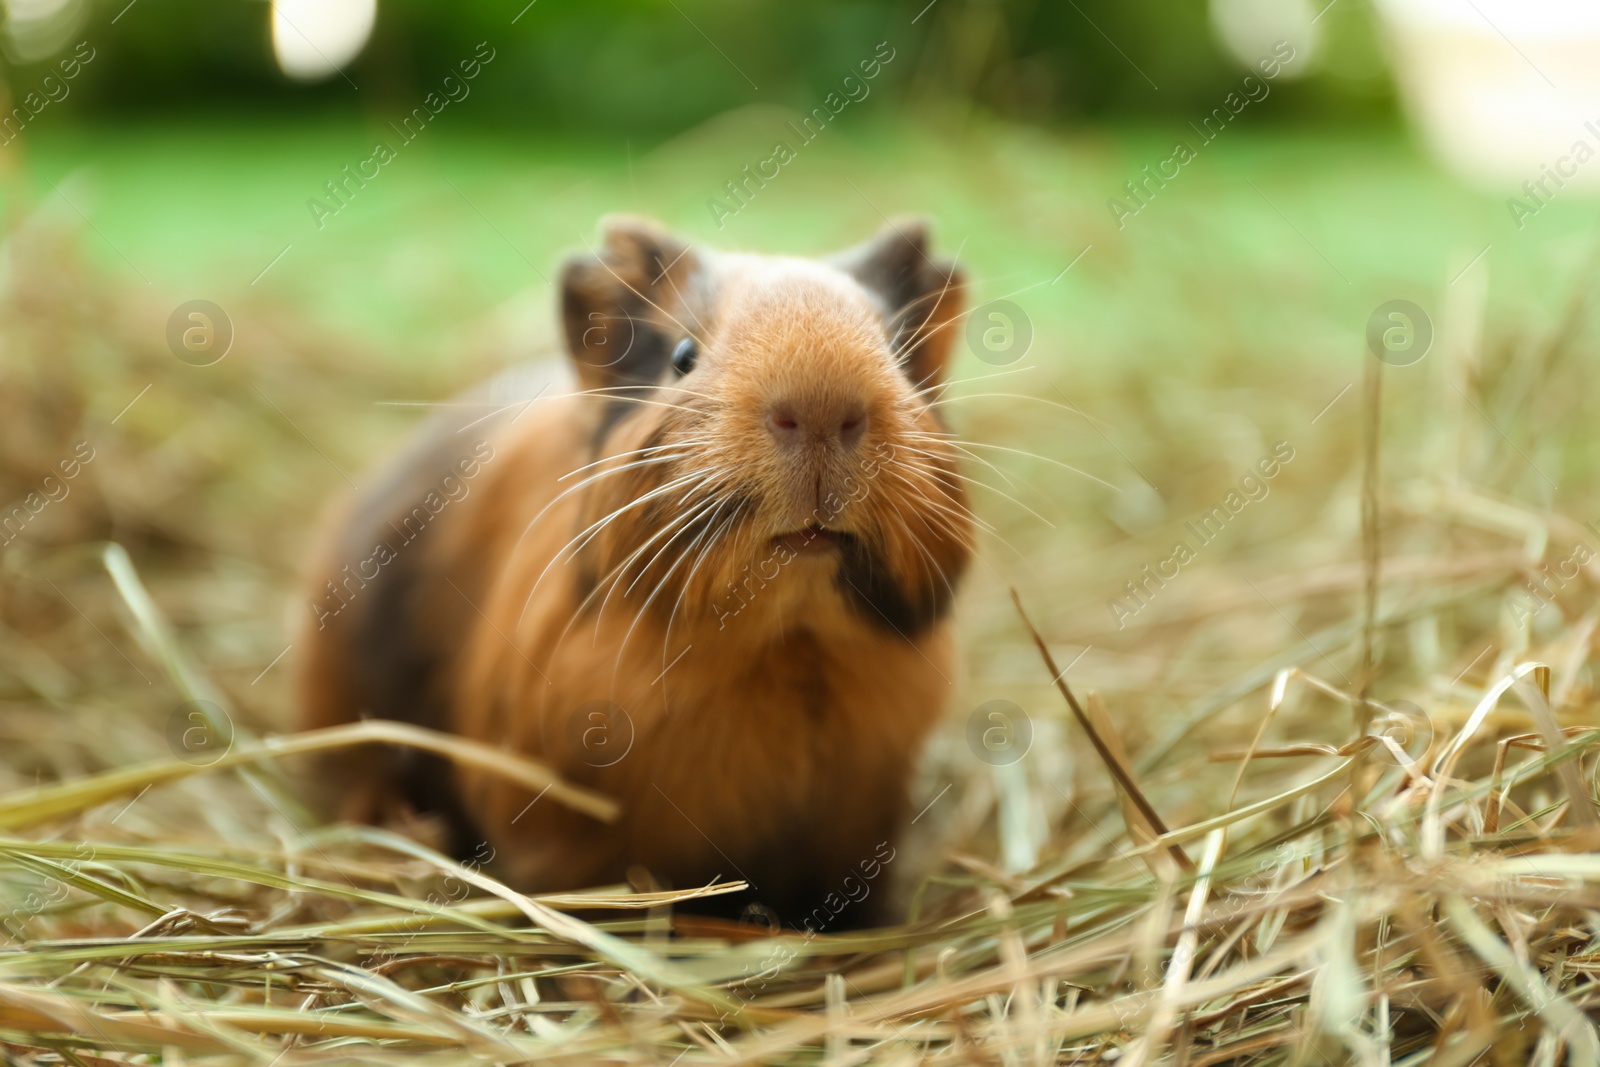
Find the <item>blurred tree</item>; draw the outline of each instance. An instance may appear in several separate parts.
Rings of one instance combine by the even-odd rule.
[[[923,109],[972,109],[1009,118],[1048,123],[1107,117],[1184,119],[1209,110],[1245,73],[1213,39],[1204,6],[1189,0],[1065,0],[818,0],[802,5],[770,0],[538,0],[524,8],[522,0],[381,0],[372,41],[342,72],[312,86],[291,81],[276,68],[270,43],[268,2],[255,0],[63,0],[86,8],[73,40],[90,40],[99,56],[65,111],[98,115],[230,110],[365,112],[376,118],[410,110],[484,40],[497,52],[492,75],[477,79],[470,121],[570,134],[593,130],[664,138],[720,112],[755,101],[812,108],[882,40],[902,55],[875,87]],[[1364,119],[1388,114],[1392,92],[1375,59],[1369,13],[1360,0],[1345,0],[1329,13],[1325,72],[1281,92],[1274,108]],[[16,93],[49,59],[18,63],[14,55],[4,77]],[[10,20],[18,0],[3,0]]]

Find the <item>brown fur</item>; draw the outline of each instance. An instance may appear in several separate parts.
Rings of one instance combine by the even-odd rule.
[[[621,881],[635,866],[673,887],[744,877],[757,900],[794,925],[833,917],[850,876],[885,856],[905,818],[908,779],[926,736],[946,706],[953,669],[948,603],[971,551],[972,527],[954,450],[927,404],[947,360],[963,287],[955,267],[929,259],[923,227],[906,222],[828,263],[694,250],[643,221],[614,220],[600,252],[568,262],[561,309],[580,387],[465,430],[441,420],[370,490],[337,515],[316,571],[301,682],[308,727],[370,715],[414,721],[527,753],[621,802],[621,819],[604,825],[488,775],[459,774],[433,761],[367,754],[331,768],[346,817],[377,820],[396,799],[445,812],[458,827],[457,848],[488,840],[511,882],[535,892]],[[402,521],[451,470],[465,489],[428,521]],[[342,570],[400,533],[417,533],[384,563]],[[680,379],[668,359],[683,337],[698,338],[698,363]],[[800,551],[808,521],[830,530],[834,546]],[[836,924],[876,919],[880,892]]]

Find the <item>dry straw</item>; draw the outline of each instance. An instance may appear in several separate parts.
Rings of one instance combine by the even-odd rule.
[[[911,921],[897,928],[808,936],[673,917],[673,905],[738,884],[650,894],[621,887],[533,898],[389,831],[319,826],[299,809],[291,755],[374,740],[425,748],[603,818],[614,805],[534,763],[413,728],[372,724],[297,735],[280,732],[289,694],[262,666],[282,646],[274,611],[293,571],[293,539],[335,482],[398,428],[390,413],[347,410],[393,391],[394,374],[347,344],[330,360],[323,339],[259,306],[234,309],[268,359],[223,361],[202,379],[161,351],[161,314],[78,264],[65,238],[28,231],[11,236],[0,345],[32,356],[0,366],[0,488],[16,496],[82,434],[101,451],[78,502],[0,558],[0,697],[8,747],[0,803],[0,876],[7,944],[0,952],[0,1046],[14,1063],[798,1064],[1597,1064],[1600,744],[1589,665],[1597,620],[1591,566],[1531,619],[1507,608],[1556,545],[1586,535],[1557,511],[1513,502],[1514,462],[1470,411],[1420,443],[1448,475],[1392,488],[1378,481],[1378,382],[1368,387],[1365,490],[1337,448],[1296,463],[1326,476],[1299,498],[1369,499],[1362,523],[1285,541],[1272,572],[1241,597],[1244,557],[1220,549],[1151,610],[1155,618],[1076,676],[1099,690],[1078,702],[1055,651],[1089,642],[1073,604],[1025,626],[992,591],[974,598],[970,638],[996,670],[973,681],[1023,695],[1042,730],[1021,771],[977,765],[944,737],[932,758],[955,792],[927,821],[946,827]],[[1500,358],[1492,345],[1443,345],[1436,370],[1480,404],[1569,378],[1584,331],[1567,321],[1529,356]],[[232,751],[205,768],[168,756],[162,737],[169,709],[189,699],[213,704],[238,727]],[[1416,705],[1432,737],[1361,730]],[[411,395],[442,395],[449,384],[409,371]],[[1020,869],[995,861],[998,833],[1030,861]],[[1139,408],[1126,383],[1106,390],[1108,410]],[[1179,461],[1151,435],[1140,467]],[[250,401],[252,384],[283,406],[278,414]],[[1027,556],[1026,527],[1001,524]],[[1090,587],[1088,570],[1048,575]],[[329,434],[310,450],[296,426]],[[1421,530],[1450,529],[1421,552]],[[1361,437],[1348,420],[1331,441]],[[146,383],[150,394],[110,421]],[[1499,426],[1526,444],[1527,425]]]

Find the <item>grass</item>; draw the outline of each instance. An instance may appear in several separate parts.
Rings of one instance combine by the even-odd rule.
[[[996,526],[960,608],[966,666],[916,788],[923,815],[887,869],[910,917],[892,929],[806,936],[674,916],[676,895],[617,888],[530,899],[401,837],[318,822],[300,809],[294,753],[373,737],[376,727],[289,736],[285,648],[292,575],[320,507],[413,422],[415,408],[546,344],[543,269],[605,210],[632,206],[710,236],[702,201],[764,136],[759,112],[634,156],[596,147],[516,150],[443,136],[317,234],[295,213],[361,130],[227,139],[201,131],[95,141],[95,170],[68,131],[38,145],[14,187],[49,195],[9,199],[0,319],[0,497],[21,500],[83,440],[95,454],[0,555],[0,1045],[15,1063],[876,1063],[1595,1064],[1600,738],[1594,688],[1597,457],[1587,369],[1600,350],[1590,313],[1596,257],[1581,205],[1557,203],[1517,233],[1498,204],[1448,186],[1396,138],[1220,140],[1121,232],[1110,226],[1103,201],[1165,142],[1158,134],[1066,139],[979,128],[957,143],[892,129],[816,147],[729,225],[733,242],[810,251],[845,244],[900,207],[930,210],[989,298],[1017,291],[1037,333],[1027,359],[998,369],[964,356],[949,413],[972,447],[982,515]],[[1374,305],[1399,296],[1423,305],[1436,333],[1427,357],[1372,381],[1362,331]],[[197,294],[224,304],[238,332],[235,351],[205,369],[176,362],[163,339],[170,307]],[[1009,700],[1032,734],[1025,757],[995,767],[968,748],[969,719],[989,701]],[[1214,539],[1187,532],[1282,442],[1293,452]],[[176,759],[170,731],[200,727],[232,745],[217,762]],[[1185,537],[1194,557],[1137,602],[1125,590]],[[457,755],[541,788],[547,772],[502,753],[458,748]],[[295,256],[250,282],[285,242]]]

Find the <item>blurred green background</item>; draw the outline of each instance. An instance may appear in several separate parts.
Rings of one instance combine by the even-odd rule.
[[[56,80],[63,87],[2,151],[8,224],[34,209],[93,219],[97,258],[176,298],[263,291],[407,350],[518,299],[609,210],[642,211],[721,244],[812,253],[851,242],[898,211],[931,213],[992,297],[1052,276],[1092,243],[1072,281],[1022,301],[1076,356],[1170,349],[1191,329],[1180,309],[1249,310],[1228,328],[1261,338],[1302,320],[1300,344],[1348,346],[1379,299],[1436,286],[1492,242],[1534,299],[1572,262],[1563,243],[1583,209],[1565,201],[1520,233],[1499,201],[1466,190],[1437,171],[1404,128],[1376,16],[1365,0],[1122,4],[1110,0],[764,3],[675,0],[598,3],[384,0],[360,51],[311,82],[288,78],[274,52],[271,6],[258,0],[9,0],[2,88],[9,111]],[[722,218],[710,203],[799,119],[841,88],[883,41],[894,57],[748,208]],[[1197,128],[1253,71],[1247,57],[1286,37],[1297,42],[1298,60],[1209,144]],[[1199,157],[1123,227],[1108,202],[1170,154],[1178,137],[1199,145]],[[337,215],[317,217],[325,183],[362,163],[385,138],[397,152]],[[408,143],[400,123],[483,48],[494,58]],[[1226,299],[1213,285],[1238,294],[1234,268],[1273,300]],[[93,56],[70,81],[56,67],[77,48]]]
[[[103,465],[110,504],[80,528],[28,536],[68,544],[103,535],[125,541],[141,565],[188,574],[196,560],[164,550],[186,541],[255,574],[228,632],[207,593],[172,612],[244,688],[285,645],[279,611],[320,509],[421,417],[419,407],[508,364],[554,350],[550,277],[610,211],[644,212],[713,245],[813,255],[853,244],[901,212],[932,216],[940,245],[968,266],[976,300],[1011,299],[1032,319],[1035,343],[1020,363],[998,367],[963,348],[953,422],[996,463],[979,506],[998,529],[972,585],[974,632],[1015,637],[1006,585],[1040,590],[1053,632],[1095,651],[1083,666],[1107,692],[1133,691],[1170,710],[1278,646],[1198,623],[1190,608],[1223,591],[1261,607],[1220,554],[1125,632],[1106,604],[1278,438],[1307,456],[1228,550],[1251,580],[1356,558],[1356,382],[1373,309],[1394,298],[1415,301],[1434,319],[1438,356],[1390,376],[1385,476],[1393,486],[1443,470],[1540,511],[1581,497],[1596,464],[1579,389],[1538,390],[1568,351],[1593,351],[1586,302],[1594,209],[1574,187],[1517,224],[1501,188],[1455,178],[1416,130],[1387,23],[1367,0],[1159,2],[980,0],[784,3],[378,0],[375,24],[351,54],[300,48],[313,74],[290,78],[275,9],[307,28],[315,0],[3,0],[0,206],[14,278],[57,300],[50,323],[0,347],[25,382],[68,360],[79,378],[61,409],[110,440],[136,440]],[[199,370],[171,359],[163,334],[171,310],[193,298],[220,303],[238,332],[225,362]],[[1036,672],[973,638],[974,696],[988,696]],[[796,155],[740,206],[726,190],[782,139]],[[45,273],[38,236],[63,232],[96,274]],[[1157,679],[1156,638],[1204,652],[1183,679]],[[45,434],[6,491],[21,494],[62,445]],[[1455,534],[1430,529],[1393,548],[1428,554]],[[1270,79],[1260,65],[1283,40],[1297,59]],[[1353,609],[1343,586],[1336,606],[1311,612],[1305,630]],[[831,117],[807,144],[794,128],[823,106]],[[150,382],[156,387],[113,428],[110,421]],[[1180,140],[1194,157],[1172,169]]]

